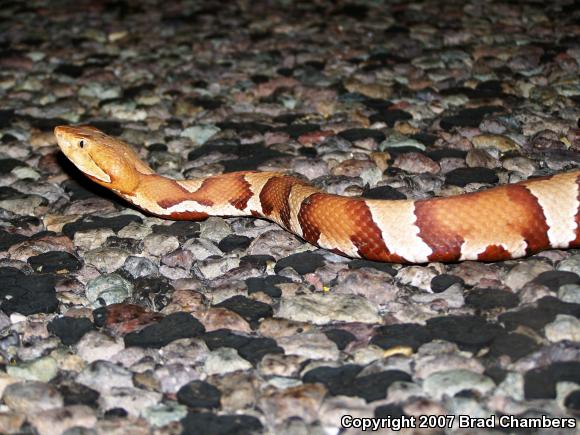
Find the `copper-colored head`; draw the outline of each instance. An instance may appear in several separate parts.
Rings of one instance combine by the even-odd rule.
[[[120,193],[131,194],[139,182],[140,178],[143,174],[153,174],[152,169],[140,159],[136,152],[128,145],[123,142],[109,136],[92,126],[57,126],[54,131],[59,146],[69,160],[90,178],[99,183]]]

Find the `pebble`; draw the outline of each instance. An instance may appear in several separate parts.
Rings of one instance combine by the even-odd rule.
[[[295,296],[281,299],[279,308],[275,315],[286,319],[303,322],[309,322],[320,325],[336,322],[348,322],[381,323],[381,318],[378,313],[378,308],[365,298],[354,295],[312,293],[314,294]]]
[[[398,289],[390,273],[364,267],[360,268],[354,268],[339,271],[335,281],[336,285],[332,287],[332,292],[338,294],[356,294],[364,297],[374,304],[384,304],[395,299],[398,293]]]
[[[319,417],[319,411],[326,393],[326,388],[320,384],[305,384],[281,390],[271,388],[267,389],[261,394],[258,402],[260,407],[263,408],[266,416],[276,417],[277,419],[284,420],[292,417],[301,419],[307,423],[314,423]]]
[[[57,362],[52,357],[46,356],[34,360],[21,363],[17,365],[9,365],[6,369],[7,374],[13,377],[33,381],[48,382],[57,376],[58,370]]]
[[[563,314],[559,314],[554,321],[545,326],[545,334],[548,339],[553,342],[568,340],[574,342],[580,341],[580,320],[573,316]]]
[[[153,233],[145,237],[143,241],[144,248],[147,253],[155,257],[160,257],[174,251],[179,248],[179,243],[178,238],[174,236],[170,236],[162,234],[157,234]]]
[[[518,264],[511,269],[507,274],[504,279],[505,284],[513,290],[515,291],[519,290],[527,283],[531,281],[543,272],[551,271],[553,269],[547,263],[540,261],[530,261]]]
[[[148,423],[155,427],[163,427],[169,425],[182,419],[187,415],[187,407],[185,406],[174,403],[167,404],[165,403],[161,403],[149,407],[141,412],[142,417],[146,419]]]
[[[400,283],[418,288],[424,291],[431,291],[431,283],[437,273],[432,269],[419,266],[409,266],[398,271],[396,278]]]
[[[111,360],[115,354],[119,352],[124,348],[123,343],[97,331],[90,331],[85,334],[76,345],[76,352],[83,360],[89,363],[99,360]]]
[[[339,350],[335,343],[322,333],[312,332],[283,337],[277,339],[278,345],[282,347],[286,355],[296,355],[311,359],[334,360],[339,357]]]
[[[506,136],[494,134],[481,134],[473,137],[471,141],[476,148],[494,148],[498,150],[503,153],[519,149],[519,145],[513,140]]]
[[[114,388],[133,387],[132,373],[128,370],[111,362],[103,360],[97,360],[90,364],[77,376],[75,381],[97,391],[102,394],[108,394],[110,390]]]
[[[558,293],[558,298],[565,302],[571,303],[580,304],[580,285],[572,284],[567,284],[569,285],[564,285],[559,288]]]
[[[340,416],[379,417],[456,414],[537,416],[540,412],[559,417],[579,415],[577,325],[580,312],[580,256],[572,250],[552,250],[509,262],[403,265],[348,259],[311,245],[272,222],[250,217],[212,217],[201,222],[165,220],[142,212],[80,174],[55,145],[55,125],[88,123],[135,146],[136,152],[161,174],[177,179],[251,170],[276,171],[299,176],[329,193],[378,199],[404,200],[456,194],[571,170],[580,162],[578,51],[570,32],[576,25],[573,2],[562,2],[548,11],[498,1],[488,9],[471,0],[451,12],[428,0],[389,10],[372,1],[310,8],[304,19],[288,24],[283,7],[269,5],[267,26],[247,10],[211,1],[207,6],[215,19],[194,22],[204,41],[190,41],[193,8],[149,13],[149,9],[108,3],[74,15],[77,33],[69,31],[70,14],[35,14],[10,2],[2,9],[20,25],[5,28],[8,45],[0,47],[0,93],[8,105],[0,110],[0,357],[4,361],[0,389],[4,394],[0,432],[91,434],[255,433],[316,434],[358,431],[340,427]],[[245,36],[257,49],[248,54],[246,41],[235,32],[219,32],[223,27],[250,29]],[[358,34],[371,35],[368,44],[351,44]],[[540,44],[526,34],[541,35]],[[12,409],[20,399],[24,410]]]
[[[63,406],[63,399],[57,389],[51,385],[43,382],[33,381],[26,381],[8,385],[4,390],[2,398],[4,402],[11,410],[29,415],[33,415],[39,412],[61,407]]]
[[[247,370],[252,368],[252,364],[240,356],[236,350],[228,347],[221,347],[211,352],[206,359],[204,366],[204,371],[209,375],[219,375],[240,370]]]
[[[484,395],[490,392],[495,388],[495,384],[490,378],[478,373],[463,369],[456,369],[433,373],[426,377],[423,383],[423,386],[426,392],[437,400],[441,400],[445,395],[452,397],[458,393],[465,390],[472,390],[476,391],[480,394]]]
[[[393,167],[401,169],[409,173],[418,174],[428,173],[435,174],[439,172],[441,168],[438,163],[421,153],[415,152],[410,152],[408,153],[400,154],[395,159],[392,165]]]
[[[145,391],[145,390],[132,387],[114,387],[105,394],[101,395],[99,402],[100,407],[105,410],[122,409],[132,416],[136,417],[140,416],[143,410],[158,403],[162,399],[162,394],[152,391]]]
[[[148,258],[144,257],[132,256],[127,256],[124,262],[123,267],[133,278],[145,277],[150,276],[155,276],[159,274],[159,270],[156,264]]]
[[[211,217],[200,223],[200,237],[210,240],[215,243],[217,243],[232,233],[231,229],[224,219],[216,217]]]
[[[87,406],[81,405],[73,405],[60,408],[56,408],[42,411],[28,417],[30,423],[40,435],[59,435],[65,433],[69,433],[71,428],[85,428],[90,429],[94,427],[97,422],[97,416],[94,410]]]
[[[108,305],[120,303],[132,295],[133,291],[133,285],[119,275],[111,273],[111,274],[102,275],[90,281],[86,287],[86,296],[90,303],[91,302],[93,307],[97,308],[103,305]]]
[[[206,142],[220,130],[219,128],[213,125],[196,125],[185,129],[181,132],[181,136],[188,138],[198,145],[202,145]]]

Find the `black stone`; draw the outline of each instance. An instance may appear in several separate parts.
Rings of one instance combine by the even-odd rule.
[[[90,125],[91,125],[100,130],[111,136],[120,136],[123,132],[123,125],[120,121],[104,120],[90,120]]]
[[[183,428],[182,435],[254,435],[260,432],[263,428],[259,420],[253,416],[241,415],[218,415],[211,413],[190,413],[180,421]]]
[[[390,127],[392,127],[395,125],[396,121],[412,119],[412,115],[402,110],[396,109],[390,110],[382,110],[376,114],[372,114],[369,118],[370,122],[373,123],[382,122],[386,124]]]
[[[19,191],[9,186],[0,186],[0,200],[13,199],[20,199],[25,197],[26,195]]]
[[[302,380],[307,383],[320,383],[324,384],[332,395],[340,394],[339,391],[345,386],[351,384],[363,367],[355,364],[347,364],[342,366],[336,367],[323,366],[312,369],[305,373]]]
[[[55,283],[56,281],[54,275],[44,274],[25,275],[20,272],[16,273],[10,268],[1,268],[3,269],[0,273],[0,279],[3,285],[0,288],[0,298],[4,299],[1,304],[0,307],[7,315],[17,312],[24,315],[29,315],[39,313],[48,313],[55,312],[58,307],[58,301],[56,297]]]
[[[236,295],[221,302],[214,306],[225,308],[238,314],[249,322],[256,322],[264,318],[271,317],[273,314],[273,310],[271,306],[265,303],[259,301],[253,300],[241,295]]]
[[[68,346],[75,344],[88,332],[94,329],[93,323],[87,318],[82,318],[66,317],[62,317],[56,318],[47,325],[47,330],[60,338],[63,344]]]
[[[344,350],[349,343],[356,340],[356,337],[351,333],[345,330],[336,328],[334,329],[330,329],[323,332],[327,338],[334,342],[337,346],[339,350]]]
[[[252,241],[252,239],[248,237],[240,235],[233,234],[229,234],[221,240],[218,244],[219,249],[225,253],[229,253],[238,250],[244,250],[248,248]]]
[[[152,144],[147,146],[147,151],[148,149],[149,153],[163,152],[167,152],[168,150],[168,148],[166,144],[160,143],[154,143]]]
[[[256,122],[235,122],[226,121],[222,122],[218,122],[216,125],[222,130],[232,130],[238,133],[265,133],[272,130],[272,127],[268,124]]]
[[[140,95],[145,92],[152,91],[155,89],[155,85],[148,83],[144,83],[132,86],[123,89],[123,100],[130,100],[134,99]]]
[[[79,270],[82,266],[81,261],[73,255],[67,252],[61,251],[53,251],[30,257],[26,260],[35,272],[52,273],[67,273]]]
[[[580,390],[575,390],[568,394],[565,399],[564,404],[567,409],[574,415],[576,416],[580,415]]]
[[[7,174],[17,167],[27,166],[26,165],[25,163],[19,160],[11,158],[3,158],[5,159],[0,159],[0,174]]]
[[[388,387],[394,382],[399,381],[410,382],[411,378],[409,374],[398,370],[390,370],[357,377],[362,368],[355,365],[348,365],[336,368],[326,367],[319,367],[308,372],[303,376],[303,381],[307,383],[320,382],[324,384],[332,395],[341,395],[362,397],[368,402],[386,398]]]
[[[111,419],[124,418],[128,416],[128,412],[125,409],[117,407],[116,408],[112,408],[105,411],[103,415],[107,419]]]
[[[390,404],[386,405],[382,405],[374,409],[374,417],[379,418],[386,418],[397,419],[402,417],[406,415],[403,410],[401,406],[394,404]]]
[[[62,229],[63,234],[72,239],[77,231],[105,228],[109,228],[116,232],[132,222],[142,223],[143,221],[140,217],[132,214],[128,214],[109,218],[103,218],[96,216],[90,216],[81,220],[65,224]]]
[[[506,355],[510,357],[513,362],[525,356],[538,349],[538,343],[531,338],[525,335],[514,333],[504,334],[497,337],[492,343],[490,347],[490,355],[498,357],[496,356]]]
[[[257,269],[261,271],[261,272],[265,272],[268,263],[273,263],[276,261],[274,257],[270,255],[246,255],[240,258],[240,266],[248,265]]]
[[[160,348],[177,339],[196,337],[204,333],[205,329],[203,325],[189,313],[181,312],[177,312],[164,317],[160,322],[146,327],[138,332],[131,332],[124,337],[125,347],[133,346]]]
[[[504,381],[508,373],[509,372],[505,369],[497,366],[491,366],[484,371],[484,374],[492,379],[496,385],[498,385]]]
[[[284,349],[277,345],[276,341],[274,339],[266,337],[252,337],[248,342],[236,349],[240,356],[247,360],[255,366],[257,365],[266,354],[284,354]]]
[[[157,234],[176,236],[181,244],[188,240],[199,237],[200,229],[200,225],[198,222],[184,221],[177,221],[167,225],[154,225],[152,228],[153,232]]]
[[[251,337],[237,334],[225,329],[221,329],[205,333],[202,338],[210,350],[214,350],[221,347],[228,347],[236,349],[243,358],[255,365],[261,360],[264,355],[271,353],[283,353],[283,349],[277,345],[274,339],[263,337]]]
[[[368,260],[362,259],[352,259],[348,264],[349,269],[372,268],[389,274],[394,277],[397,273],[397,270],[393,268],[390,264],[386,263]]]
[[[499,325],[494,323],[488,323],[485,319],[478,317],[465,315],[463,316],[452,316],[438,317],[427,320],[427,328],[433,336],[433,338],[440,339],[456,343],[461,349],[471,351],[477,350],[488,345],[499,335],[503,332],[503,328]]]
[[[427,152],[426,155],[430,158],[435,161],[440,161],[444,158],[454,158],[465,159],[467,152],[459,149],[447,148],[442,148]]]
[[[203,334],[202,338],[210,350],[214,350],[221,347],[228,347],[236,349],[240,348],[251,341],[251,337],[246,336],[234,333],[229,330],[225,329],[219,329],[213,331],[207,332]]]
[[[504,111],[505,109],[500,106],[482,106],[480,107],[463,109],[455,115],[445,117],[440,120],[440,126],[447,131],[454,127],[478,127],[485,117],[487,115]]]
[[[316,124],[292,124],[287,126],[276,129],[278,130],[287,133],[291,138],[296,139],[304,134],[312,132],[320,131],[320,126]]]
[[[137,239],[129,238],[123,238],[115,236],[110,236],[105,240],[104,247],[117,248],[125,250],[133,254],[140,253],[142,250],[142,241]]]
[[[534,282],[548,287],[553,291],[557,291],[561,286],[569,284],[576,284],[580,283],[580,277],[576,273],[567,271],[547,271],[539,274],[533,281]]]
[[[406,199],[406,195],[400,192],[396,189],[392,187],[388,186],[380,186],[373,188],[365,188],[361,196],[368,199],[380,199],[397,200],[401,200]]]
[[[6,250],[11,246],[21,242],[28,239],[28,237],[21,234],[11,233],[0,229],[0,251]]]
[[[422,345],[429,342],[433,339],[432,335],[426,327],[418,324],[410,323],[405,323],[382,326],[376,329],[376,334],[372,338],[370,343],[378,346],[385,350],[396,346],[408,346],[416,350]]]
[[[319,254],[308,252],[292,254],[279,260],[276,264],[274,269],[276,273],[287,267],[292,267],[298,274],[303,275],[314,272],[318,268],[325,265],[324,258]]]
[[[310,147],[300,147],[298,150],[300,154],[301,155],[306,157],[313,158],[317,156],[318,154],[316,148]]]
[[[277,284],[290,283],[293,281],[288,278],[276,275],[270,275],[265,277],[255,277],[249,278],[245,280],[248,290],[248,294],[259,292],[263,292],[267,294],[272,297],[277,298],[281,297],[281,292],[280,288],[276,286]]]
[[[580,304],[562,302],[558,299],[554,297],[545,297],[537,301],[536,307],[525,307],[518,310],[501,314],[498,319],[505,327],[509,331],[516,329],[519,326],[525,326],[533,329],[539,331],[547,324],[555,320],[557,314],[566,314],[580,317]]]
[[[165,293],[170,294],[174,288],[169,283],[167,278],[162,277],[146,276],[142,276],[144,277],[139,277],[133,280],[134,289],[136,294],[146,295],[153,293]]]
[[[0,128],[4,128],[9,127],[12,123],[15,117],[13,109],[0,109]]]
[[[72,78],[77,78],[81,76],[84,70],[83,66],[76,65],[70,64],[60,64],[54,69],[53,73],[65,75]]]
[[[465,300],[466,304],[482,310],[487,310],[500,307],[507,308],[512,308],[517,306],[519,302],[519,297],[514,293],[500,289],[490,288],[479,289],[481,288],[475,288],[466,295]]]
[[[359,21],[364,21],[367,17],[369,12],[369,8],[366,4],[352,3],[347,3],[332,12],[335,15],[345,15]]]
[[[354,128],[341,131],[338,135],[340,137],[351,142],[354,142],[370,138],[375,140],[378,143],[382,142],[385,138],[385,134],[379,130],[362,128]]]
[[[541,399],[554,399],[556,396],[556,383],[565,381],[569,382],[580,383],[580,362],[576,361],[566,361],[564,362],[556,362],[546,367],[537,368],[527,371],[524,376],[524,392],[526,400]]]
[[[104,326],[105,326],[108,314],[107,308],[105,307],[101,307],[94,309],[92,313],[94,324],[95,326],[100,328]]]
[[[250,78],[254,84],[260,84],[268,82],[270,79],[270,77],[266,75],[260,74],[253,74],[255,75],[251,75]]]
[[[411,382],[412,380],[411,376],[407,373],[399,370],[388,370],[382,372],[370,374],[365,376],[355,378],[350,386],[342,390],[341,394],[349,396],[356,396],[364,398],[368,402],[370,402],[386,398],[388,387],[393,383],[398,381]]]
[[[207,382],[195,380],[188,383],[181,387],[177,393],[177,401],[182,404],[192,408],[207,408],[212,409],[220,407],[221,392],[214,386]]]
[[[493,184],[497,183],[499,179],[494,171],[490,169],[481,167],[467,167],[463,168],[457,168],[451,171],[446,174],[446,184],[463,187],[471,183],[480,183]]]
[[[74,382],[67,382],[59,385],[57,387],[63,398],[65,406],[74,405],[85,405],[94,408],[98,408],[98,400],[100,396],[99,392],[82,384]]]
[[[191,151],[188,155],[188,160],[193,160],[212,153],[218,153],[237,156],[235,158],[219,161],[224,167],[225,172],[230,172],[246,170],[255,170],[260,166],[271,159],[283,157],[288,157],[289,155],[267,147],[262,143],[241,144],[239,141],[227,140],[207,141],[203,146]],[[271,128],[268,125],[265,131]]]
[[[435,293],[440,293],[446,290],[450,287],[455,284],[459,284],[464,285],[464,280],[460,277],[448,274],[443,274],[435,276],[430,282],[431,290]]]
[[[385,111],[389,109],[393,104],[392,101],[378,98],[372,98],[370,97],[365,99],[362,103],[368,108],[377,111]]]

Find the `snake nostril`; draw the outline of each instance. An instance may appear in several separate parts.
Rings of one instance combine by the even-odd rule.
[[[80,148],[83,148],[84,146],[84,142],[82,139],[79,143]]]

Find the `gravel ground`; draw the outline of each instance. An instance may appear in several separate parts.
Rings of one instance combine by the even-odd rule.
[[[524,426],[531,416],[574,425],[580,413],[580,258],[578,251],[549,251],[518,261],[404,266],[351,260],[311,247],[269,222],[248,218],[211,218],[203,222],[170,222],[142,214],[86,180],[59,152],[51,129],[58,124],[88,123],[134,144],[158,172],[171,177],[193,177],[245,169],[278,170],[301,176],[333,193],[395,199],[450,195],[580,167],[580,5],[576,0],[540,1],[372,1],[168,2],[156,1],[2,1],[0,15],[0,434],[356,434],[362,430],[341,427],[341,416],[390,418],[392,424],[423,415],[449,416],[427,422],[446,426],[454,415],[453,429],[414,429],[402,433],[482,433],[484,429],[459,428],[459,415],[497,418],[495,433],[515,432],[498,424],[503,415]],[[573,433],[573,429],[526,429],[526,433]]]

